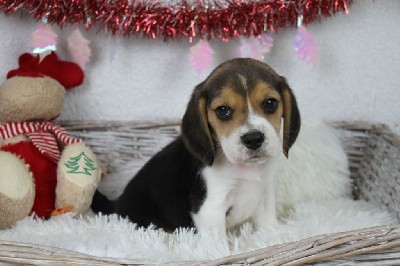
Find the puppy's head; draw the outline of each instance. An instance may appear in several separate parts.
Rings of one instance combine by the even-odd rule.
[[[188,105],[182,121],[182,136],[186,146],[198,159],[208,166],[212,165],[216,153],[220,148],[230,162],[241,164],[252,164],[265,162],[268,157],[277,156],[283,147],[283,152],[287,156],[290,148],[295,141],[300,129],[300,115],[294,95],[284,78],[280,76],[269,66],[259,61],[248,59],[235,59],[224,63],[217,67],[205,81],[196,86]],[[280,137],[281,122],[283,118],[283,140]]]

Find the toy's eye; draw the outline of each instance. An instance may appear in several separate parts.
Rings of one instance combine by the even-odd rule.
[[[215,112],[218,118],[222,120],[228,120],[232,118],[233,112],[233,111],[229,106],[225,105],[221,105],[215,109]]]
[[[276,99],[272,98],[268,98],[262,102],[262,107],[264,111],[268,114],[273,114],[277,109],[278,105],[278,101]]]

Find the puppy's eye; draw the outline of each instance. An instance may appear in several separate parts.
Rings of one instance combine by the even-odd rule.
[[[232,118],[233,110],[229,107],[225,105],[224,105],[217,107],[215,111],[218,118],[222,120],[228,120]]]
[[[267,114],[273,114],[277,109],[278,105],[278,101],[276,99],[272,98],[268,98],[262,102],[262,107]]]

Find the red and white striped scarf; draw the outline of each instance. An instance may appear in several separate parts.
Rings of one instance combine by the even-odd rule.
[[[23,134],[27,135],[36,148],[43,154],[54,162],[58,162],[61,156],[57,143],[57,139],[58,140],[65,144],[81,143],[83,141],[78,138],[72,138],[68,135],[66,130],[60,126],[55,125],[49,122],[11,122],[4,124],[0,125],[0,137],[4,139],[4,140]]]

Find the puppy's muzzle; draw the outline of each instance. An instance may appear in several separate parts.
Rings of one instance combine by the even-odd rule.
[[[249,149],[254,150],[256,150],[261,147],[265,139],[264,135],[262,132],[258,131],[254,131],[247,133],[242,136],[241,135],[241,140],[244,145]]]

